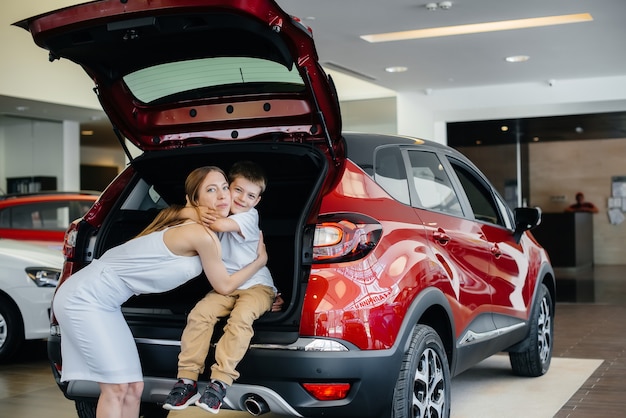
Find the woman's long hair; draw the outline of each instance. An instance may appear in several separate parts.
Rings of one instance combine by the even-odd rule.
[[[198,192],[204,180],[209,173],[216,171],[220,173],[227,179],[225,172],[220,168],[216,166],[205,166],[193,170],[187,177],[185,183],[185,192],[188,204],[195,209],[198,214],[198,219],[200,219],[200,214],[198,200]],[[153,221],[140,233],[136,236],[141,236],[173,226],[179,225],[187,220],[180,217],[180,211],[185,206],[177,205],[173,205],[160,211]]]

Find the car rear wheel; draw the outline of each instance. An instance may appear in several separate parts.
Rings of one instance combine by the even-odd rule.
[[[24,341],[24,331],[20,313],[17,308],[11,300],[5,297],[0,296],[0,363],[10,359],[17,351]]]
[[[442,342],[438,334],[431,327],[417,324],[414,328],[408,352],[404,356],[401,369],[394,393],[392,418],[418,417],[447,418],[450,414],[451,390],[451,380],[448,361]]]
[[[96,418],[96,411],[97,401],[77,400],[75,402],[75,407],[79,418]]]
[[[546,286],[541,284],[537,294],[537,299],[532,311],[530,319],[530,330],[528,335],[521,345],[524,351],[509,352],[510,363],[514,373],[521,376],[534,377],[543,375],[548,371],[551,361],[553,345],[553,320],[554,310],[551,296]]]
[[[166,418],[170,411],[163,409],[161,405],[155,404],[141,403],[140,418]]]

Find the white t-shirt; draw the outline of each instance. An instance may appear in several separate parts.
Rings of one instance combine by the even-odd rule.
[[[227,271],[232,274],[249,264],[257,258],[257,249],[260,236],[259,219],[258,211],[253,207],[249,211],[230,215],[229,218],[237,222],[241,233],[233,232],[225,232],[219,234],[222,248],[222,258],[225,264]],[[241,285],[238,289],[246,289],[259,284],[271,287],[276,291],[272,277],[267,267],[263,267],[249,279]]]

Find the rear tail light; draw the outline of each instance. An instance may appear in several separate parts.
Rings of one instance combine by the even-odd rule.
[[[84,256],[85,252],[91,254],[89,250],[82,249],[84,239],[79,242],[79,231],[82,236],[88,235],[89,225],[81,219],[77,219],[70,224],[65,234],[62,252],[65,258],[65,261],[58,281],[57,288],[60,286],[73,274],[84,267],[91,260]],[[58,323],[52,311],[50,320],[53,327]],[[54,335],[59,330],[51,327],[51,335]]]
[[[315,399],[323,401],[328,401],[345,399],[349,393],[350,387],[350,383],[303,383],[302,385],[307,392],[312,395]]]
[[[314,263],[323,263],[353,261],[367,256],[379,241],[382,233],[382,226],[374,219],[364,215],[354,214],[334,214],[320,217],[320,221],[316,226],[314,238],[313,259]]]
[[[73,259],[75,255],[76,242],[77,238],[78,230],[78,222],[74,221],[69,225],[68,229],[65,234],[63,248],[63,254],[66,259]]]

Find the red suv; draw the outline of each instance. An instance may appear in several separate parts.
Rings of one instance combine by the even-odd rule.
[[[528,231],[540,222],[541,212],[534,207],[510,210],[491,184],[467,158],[449,147],[415,138],[342,132],[336,89],[318,62],[311,32],[271,1],[185,0],[135,1],[105,0],[78,5],[17,23],[31,32],[37,44],[49,50],[51,59],[69,59],[82,66],[93,80],[104,110],[122,135],[144,150],[108,187],[85,219],[73,223],[68,230],[62,281],[110,248],[131,238],[151,221],[160,208],[184,202],[183,180],[196,167],[215,164],[224,168],[241,159],[261,163],[269,178],[268,187],[258,207],[269,256],[268,267],[285,300],[284,310],[266,314],[255,323],[255,333],[250,349],[238,368],[241,374],[226,396],[223,408],[309,417],[449,417],[451,377],[499,351],[509,351],[513,371],[525,377],[546,374],[551,361],[555,291],[554,274],[547,255]],[[188,312],[209,289],[206,278],[199,277],[170,292],[132,297],[122,308],[141,355],[145,384],[142,407],[144,416],[166,416],[160,405],[175,382],[181,334]],[[80,417],[91,417],[99,389],[95,382],[73,381],[58,384],[67,397],[76,401]],[[62,334],[53,320],[48,350],[57,382],[63,365],[59,347]],[[201,391],[208,376],[200,376]]]
[[[0,238],[5,238],[31,242],[58,249],[62,248],[65,233],[71,221],[81,217],[88,211],[98,198],[96,194],[65,192],[40,192],[40,193],[0,196]]]

